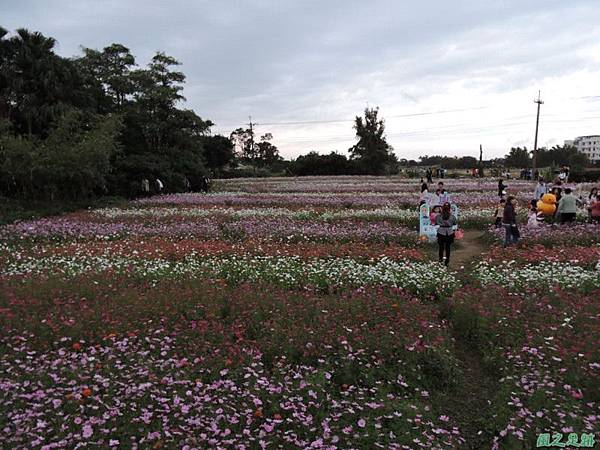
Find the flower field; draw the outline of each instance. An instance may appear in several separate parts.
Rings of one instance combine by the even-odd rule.
[[[497,199],[495,181],[445,180],[446,186],[461,209],[460,225],[478,237],[455,245],[457,262],[446,269],[433,257],[433,248],[419,242],[417,228],[418,180],[369,177],[309,177],[304,178],[218,180],[211,194],[172,194],[138,199],[117,207],[83,211],[0,226],[0,437],[5,448],[49,449],[58,448],[253,448],[531,449],[539,432],[597,433],[600,426],[600,227],[592,225],[523,227],[521,245],[504,249],[498,246],[499,233],[489,228]],[[510,180],[509,188],[524,205],[534,188],[530,183]],[[475,258],[460,260],[470,246],[478,246]]]

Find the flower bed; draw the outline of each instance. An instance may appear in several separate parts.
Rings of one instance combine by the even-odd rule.
[[[581,246],[594,245],[600,243],[600,225],[579,223],[570,225],[556,225],[543,224],[537,227],[532,227],[525,225],[520,225],[519,229],[521,236],[521,242],[530,245],[539,244],[550,247],[555,246]],[[501,242],[504,237],[504,228],[498,229],[490,229],[490,233],[496,241]]]
[[[600,288],[600,272],[595,267],[587,268],[563,262],[542,262],[535,264],[520,265],[513,261],[507,261],[492,263],[484,261],[476,265],[473,275],[476,280],[483,285],[499,285],[513,292],[519,292],[533,288],[539,288],[550,290],[558,287],[583,292],[589,292]]]
[[[490,368],[499,377],[499,388],[492,402],[493,408],[486,416],[493,431],[496,435],[492,448],[534,448],[537,434],[549,430],[563,433],[596,431],[600,423],[600,417],[597,413],[600,406],[600,349],[598,345],[600,308],[600,289],[586,295],[560,290],[548,293],[546,289],[533,289],[517,294],[498,286],[493,289],[462,288],[455,293],[451,303],[451,322],[455,330],[482,353]]]
[[[7,413],[0,422],[4,443],[11,447],[74,447],[78,445],[143,448],[158,446],[172,448],[276,446],[326,448],[366,447],[407,448],[417,443],[424,448],[457,448],[465,442],[448,413],[431,402],[429,391],[441,388],[454,370],[445,327],[434,320],[434,309],[399,291],[355,292],[342,296],[319,297],[309,293],[294,294],[255,284],[232,288],[195,282],[183,286],[178,283],[164,283],[154,289],[123,279],[108,277],[70,280],[3,284],[1,308],[10,310],[1,316],[0,401]]]
[[[367,263],[347,258],[335,258],[303,260],[299,257],[242,256],[200,257],[192,254],[180,260],[126,258],[113,256],[87,256],[76,257],[66,256],[24,257],[8,262],[0,272],[0,276],[7,277],[53,274],[69,277],[89,272],[111,272],[143,277],[157,282],[165,278],[185,279],[189,278],[222,279],[232,283],[249,282],[267,282],[288,288],[315,288],[321,290],[329,290],[378,285],[402,288],[425,297],[446,295],[451,292],[457,284],[456,278],[450,273],[439,271],[439,264],[400,260],[394,260],[384,257]]]

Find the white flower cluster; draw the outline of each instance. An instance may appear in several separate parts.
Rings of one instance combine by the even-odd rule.
[[[148,208],[104,208],[93,211],[94,214],[110,219],[127,218],[163,218],[176,216],[187,217],[200,217],[223,216],[234,219],[253,217],[285,217],[290,219],[327,221],[349,219],[374,220],[381,220],[418,221],[418,213],[417,209],[387,207],[371,209],[335,209],[320,211],[312,209],[292,210],[285,208],[246,208],[242,209],[228,208],[212,208],[208,209],[196,207],[188,208],[162,207],[150,207]],[[460,212],[461,220],[491,220],[492,211],[487,209],[465,209]]]
[[[559,286],[563,288],[584,291],[600,288],[600,275],[598,271],[563,262],[544,262],[522,266],[518,266],[515,261],[504,261],[500,264],[483,261],[476,266],[474,273],[475,277],[484,285],[496,284],[517,292],[527,288],[539,288]]]
[[[110,256],[52,256],[37,258],[27,257],[9,262],[0,272],[4,276],[33,275],[44,273],[51,273],[71,276],[88,272],[99,272],[109,270],[119,273],[131,273],[158,281],[162,278],[197,277],[222,279],[232,282],[266,282],[292,288],[299,288],[309,286],[324,289],[335,289],[339,287],[355,287],[371,285],[380,285],[405,289],[416,294],[449,294],[457,285],[458,281],[452,273],[440,269],[439,264],[402,260],[396,260],[384,257],[366,262],[362,262],[349,258],[318,258],[306,260],[296,256],[283,257],[254,256],[201,257],[193,254],[179,261],[173,261],[162,259],[140,259]]]

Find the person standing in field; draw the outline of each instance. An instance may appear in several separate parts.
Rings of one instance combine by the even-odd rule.
[[[594,188],[591,189],[590,193],[586,202],[586,207],[588,214],[588,222],[592,223],[592,208],[591,206],[593,202],[597,199],[598,195],[598,189],[594,187]]]
[[[421,188],[420,199],[419,206],[421,206],[426,203],[429,203],[429,196],[428,187],[427,183],[422,183]]]
[[[548,188],[542,177],[539,177],[539,182],[536,186],[534,194],[534,198],[536,201],[541,199],[542,196],[548,193]]]
[[[504,208],[506,201],[504,198],[501,198],[498,204],[493,217],[494,219],[494,224],[495,228],[501,228],[502,224],[502,220],[504,209]]]
[[[441,213],[436,216],[436,226],[438,224],[437,237],[439,252],[439,262],[444,263],[446,267],[449,265],[451,246],[454,241],[455,233],[454,227],[457,225],[457,219],[451,212],[451,208],[450,203],[447,202],[443,204]]]
[[[444,183],[440,181],[438,184],[438,190],[440,191],[439,198],[439,205],[443,205],[442,206],[446,203],[451,203],[451,200],[450,195],[447,191],[444,186]]]
[[[577,199],[572,193],[571,188],[564,188],[565,195],[561,197],[560,201],[559,201],[557,210],[557,214],[560,218],[560,223],[571,223],[575,221],[577,209]]]
[[[499,197],[503,197],[505,195],[506,185],[504,185],[503,180],[501,177],[498,182],[498,195]]]
[[[519,231],[517,225],[517,218],[516,211],[517,201],[515,197],[509,196],[506,201],[503,214],[502,223],[506,231],[505,235],[504,244],[504,248],[505,248],[513,243],[517,243],[519,238]]]
[[[142,179],[142,185],[141,183],[142,188],[142,192],[144,196],[149,196],[150,194],[150,186],[149,181],[147,178],[143,178],[145,179]]]
[[[597,195],[591,199],[590,206],[590,214],[592,223],[596,223],[600,224],[600,195]]]

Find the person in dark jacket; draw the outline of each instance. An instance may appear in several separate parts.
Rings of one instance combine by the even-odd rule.
[[[505,191],[507,187],[508,186],[504,185],[503,180],[501,177],[498,182],[498,195],[499,197],[503,197],[505,195]]]
[[[519,231],[517,225],[517,218],[516,211],[517,201],[515,197],[509,196],[507,199],[503,214],[502,223],[506,231],[504,243],[505,248],[513,243],[517,243],[519,238]]]
[[[454,228],[457,224],[457,219],[451,212],[451,208],[450,204],[446,202],[442,208],[442,212],[436,216],[436,225],[438,225],[437,236],[439,251],[439,261],[444,263],[447,267],[449,264],[451,245],[454,242],[455,232]]]

